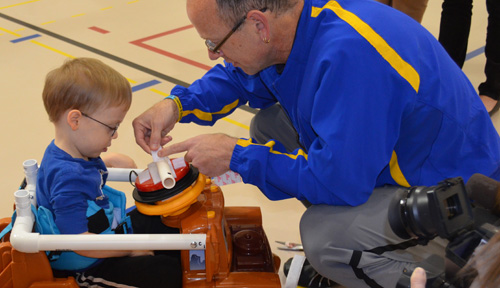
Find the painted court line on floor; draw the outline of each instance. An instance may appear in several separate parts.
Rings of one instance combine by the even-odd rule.
[[[156,80],[151,80],[151,81],[140,84],[133,87],[132,88],[132,92],[135,92],[140,90],[145,89],[150,87],[161,83],[160,81]]]
[[[485,51],[485,46],[481,47],[475,50],[468,53],[467,53],[466,57],[466,61],[471,59],[479,55],[484,53]]]
[[[94,26],[90,27],[89,28],[89,29],[100,33],[105,34],[110,33],[110,32],[104,29]]]
[[[15,39],[10,41],[10,42],[15,43],[23,42],[24,41],[29,40],[40,37],[42,36],[39,34],[35,34],[33,35],[32,35],[20,38]]]
[[[31,3],[41,1],[39,0],[32,0],[34,1],[30,1],[14,4],[8,6],[0,7],[0,10],[9,8],[18,6]]]
[[[175,54],[145,43],[147,41],[155,39],[180,32],[195,27],[192,25],[185,26],[174,29],[150,36],[129,42],[132,44],[148,50],[159,54],[179,61],[208,71],[213,67]]]

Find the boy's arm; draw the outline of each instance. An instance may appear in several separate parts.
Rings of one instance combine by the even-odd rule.
[[[138,167],[137,166],[134,160],[130,157],[124,154],[118,153],[108,152],[101,155],[101,158],[105,164],[106,168],[130,168],[135,169]]]

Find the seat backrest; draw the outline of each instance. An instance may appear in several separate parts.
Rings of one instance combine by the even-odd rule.
[[[9,217],[5,218],[1,218],[0,221],[0,232],[4,230],[11,222],[11,218]],[[9,241],[10,237],[10,233],[7,233],[1,240],[0,238],[0,242],[5,242]]]

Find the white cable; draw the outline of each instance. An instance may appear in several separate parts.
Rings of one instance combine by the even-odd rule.
[[[292,260],[288,273],[284,288],[297,288],[299,280],[303,265],[306,259],[306,257],[302,255],[295,255]]]

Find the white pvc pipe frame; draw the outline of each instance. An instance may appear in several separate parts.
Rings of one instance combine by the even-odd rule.
[[[206,250],[206,234],[119,234],[53,235],[41,235],[32,231],[34,223],[34,216],[31,210],[31,204],[28,191],[24,190],[19,190],[14,193],[17,213],[15,222],[10,236],[10,240],[12,247],[19,251],[26,253],[36,253],[40,251],[94,250]],[[110,168],[108,170],[109,174],[108,181],[129,181],[130,174],[132,169]],[[143,170],[134,169],[137,174]]]

